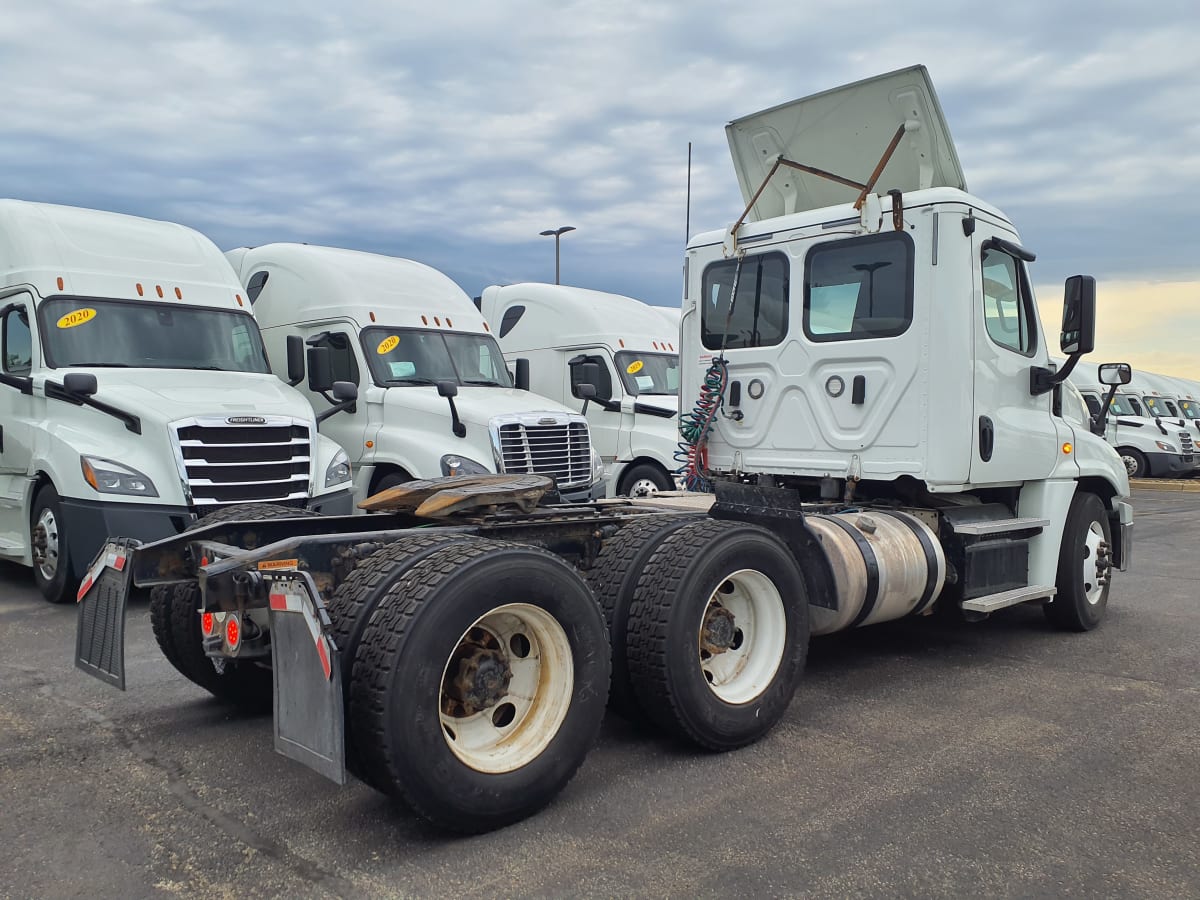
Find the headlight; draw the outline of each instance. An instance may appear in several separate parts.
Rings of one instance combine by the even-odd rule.
[[[339,450],[325,471],[325,488],[350,481],[352,477],[352,468],[347,455],[344,450]]]
[[[592,482],[594,483],[603,479],[605,474],[605,469],[603,460],[593,447],[591,451],[592,469]]]
[[[486,474],[492,474],[488,468],[479,462],[454,454],[446,454],[440,460],[442,475],[447,476]]]
[[[80,460],[83,477],[91,487],[99,492],[106,493],[150,497],[159,496],[152,482],[146,475],[132,468],[108,459],[81,455]]]
[[[1157,448],[1170,453],[1175,453],[1180,452],[1172,445],[1163,441],[1156,441]]]

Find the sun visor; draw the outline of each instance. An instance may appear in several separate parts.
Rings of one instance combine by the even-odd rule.
[[[905,131],[872,191],[879,194],[895,189],[905,192],[942,186],[967,190],[955,147],[925,66],[916,66],[819,93],[732,121],[725,129],[744,202],[749,203],[779,157],[865,185],[902,125]],[[757,199],[746,220],[753,221],[856,201],[861,189],[782,165]]]

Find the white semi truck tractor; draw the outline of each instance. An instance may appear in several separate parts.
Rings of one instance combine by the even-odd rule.
[[[634,298],[570,286],[532,283],[485,287],[480,307],[515,372],[520,386],[587,414],[596,448],[606,465],[609,496],[647,496],[676,487],[673,474],[678,443],[677,415],[679,382],[678,325],[671,327],[656,309]],[[591,385],[592,400],[581,397],[582,385]]]
[[[587,501],[605,495],[604,468],[594,448],[587,419],[561,403],[514,387],[494,334],[468,296],[446,274],[412,260],[350,250],[291,243],[274,243],[250,249],[240,248],[227,253],[244,284],[273,364],[307,394],[314,408],[324,414],[338,407],[341,411],[323,418],[321,430],[345,449],[354,468],[355,496],[360,499],[410,480],[455,474],[524,473],[551,475],[561,496],[568,501]],[[323,349],[330,359],[329,371],[305,370],[303,347]],[[357,402],[348,406],[331,396],[331,386],[340,380],[357,386]]]
[[[105,212],[13,200],[0,201],[0,325],[4,350],[0,375],[0,557],[31,567],[38,587],[49,602],[73,601],[86,568],[109,534],[152,540],[178,533],[199,517],[227,505],[262,502],[341,514],[350,511],[350,470],[344,452],[317,434],[313,413],[302,396],[273,377],[241,285],[217,248],[201,234],[179,225]]]
[[[810,636],[941,610],[972,620],[1024,602],[1038,604],[1059,628],[1085,633],[1103,620],[1115,572],[1128,564],[1133,531],[1127,474],[1115,451],[1083,425],[1079,405],[1062,412],[1061,380],[1094,343],[1094,281],[1081,275],[1068,279],[1060,345],[1068,362],[1053,371],[1026,267],[1033,257],[1003,213],[967,191],[926,70],[914,67],[733,122],[728,130],[748,210],[734,226],[694,237],[688,247],[680,342],[691,480],[714,494],[537,506],[538,476],[468,476],[402,484],[367,501],[377,516],[222,523],[150,545],[115,539],[97,561],[97,586],[83,599],[77,664],[98,677],[123,685],[124,663],[100,623],[120,616],[131,587],[173,582],[193,591],[213,662],[249,657],[273,667],[276,747],[339,782],[352,772],[445,827],[475,832],[514,821],[547,803],[582,762],[609,702],[692,744],[719,752],[751,744],[779,723],[801,681]],[[1128,380],[1128,365],[1103,366],[1104,382]]]

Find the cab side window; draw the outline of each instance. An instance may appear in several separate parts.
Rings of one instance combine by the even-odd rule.
[[[327,332],[310,341],[313,346],[324,347],[329,349],[333,381],[347,381],[359,386],[359,369],[350,339],[345,333],[337,332]]]
[[[28,319],[28,313],[23,309],[13,309],[4,317],[3,327],[2,350],[4,371],[12,375],[27,376],[32,372],[32,339]]]
[[[596,355],[589,355],[584,358],[583,362],[598,364],[600,374],[597,395],[597,399],[609,401],[612,397],[612,380],[609,368],[602,356]],[[570,374],[572,395],[579,398],[578,387],[582,373],[579,366],[573,366],[569,367]]]
[[[995,247],[984,247],[982,262],[984,320],[986,331],[994,343],[1024,355],[1032,355],[1035,345],[1030,325],[1032,318],[1032,300],[1020,262],[1009,254]]]
[[[703,275],[701,314],[702,340],[704,348],[715,350],[770,346],[780,344],[787,332],[789,308],[789,261],[782,253],[768,253],[746,257],[741,263],[733,259],[708,266]],[[733,294],[735,278],[737,283],[736,298]]]

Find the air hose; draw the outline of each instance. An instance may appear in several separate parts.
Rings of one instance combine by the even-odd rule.
[[[682,477],[685,490],[696,492],[708,492],[711,488],[707,475],[707,439],[715,419],[723,408],[725,390],[728,382],[728,366],[725,353],[742,267],[742,257],[738,256],[719,354],[713,358],[700,387],[700,396],[692,410],[680,417],[679,431],[681,438],[673,458],[680,464],[677,470]]]

